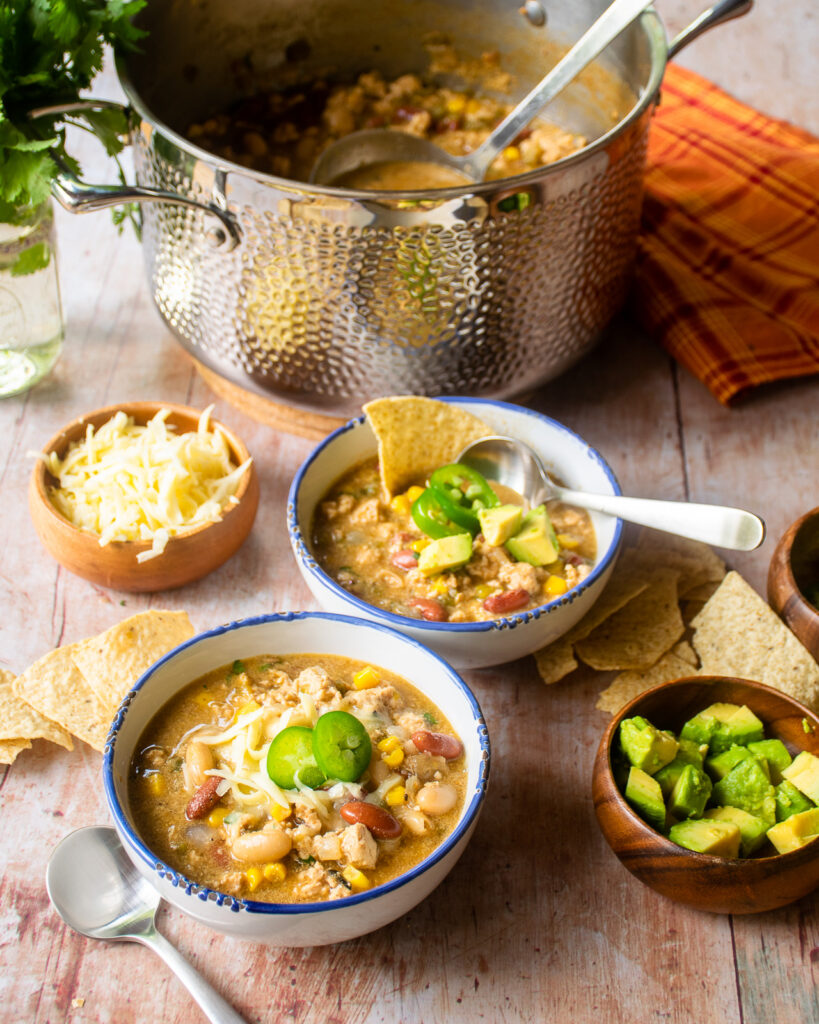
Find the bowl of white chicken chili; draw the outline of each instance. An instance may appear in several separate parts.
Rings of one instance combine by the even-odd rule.
[[[230,935],[274,945],[301,946],[339,942],[373,931],[407,912],[435,888],[455,864],[473,831],[485,795],[489,764],[488,735],[477,701],[457,674],[433,652],[387,627],[321,612],[263,616],[222,626],[181,645],[147,671],[121,705],[105,749],[104,786],[117,831],[136,867],[168,901],[199,921]]]

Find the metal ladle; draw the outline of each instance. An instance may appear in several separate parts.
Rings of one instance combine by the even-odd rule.
[[[532,507],[552,499],[716,546],[734,550],[749,551],[758,547],[765,537],[765,524],[758,516],[740,509],[720,506],[587,493],[568,489],[557,484],[548,473],[537,454],[525,443],[513,438],[497,435],[483,438],[467,446],[459,455],[457,461],[472,467],[488,479],[504,484],[526,498]]]
[[[134,869],[113,828],[96,826],[82,828],[67,835],[52,852],[46,871],[46,886],[52,904],[66,923],[80,934],[96,939],[136,941],[148,946],[163,959],[189,991],[209,1020],[215,1024],[247,1024],[155,928],[155,916],[160,900],[159,893]]]
[[[452,156],[429,140],[399,131],[387,129],[377,129],[354,132],[336,141],[321,154],[312,168],[309,181],[318,184],[331,184],[344,174],[361,167],[388,162],[406,162],[429,163],[447,166],[474,182],[482,181],[488,168],[500,151],[513,141],[539,111],[559,93],[626,28],[650,5],[654,0],[614,0],[571,49],[507,116],[475,151],[463,157]]]

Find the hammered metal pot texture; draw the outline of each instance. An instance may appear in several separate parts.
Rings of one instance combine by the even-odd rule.
[[[200,361],[237,384],[306,409],[348,416],[368,399],[385,393],[452,394],[505,397],[526,391],[560,373],[587,352],[623,301],[628,285],[639,224],[646,143],[654,96],[648,95],[634,117],[578,156],[517,179],[432,194],[423,200],[369,197],[287,182],[209,158],[152,118],[141,116],[132,135],[137,182],[222,205],[236,217],[242,240],[231,252],[213,248],[207,240],[208,217],[191,208],[158,204],[144,208],[144,252],[158,310],[185,347]],[[509,195],[526,196],[507,213]]]

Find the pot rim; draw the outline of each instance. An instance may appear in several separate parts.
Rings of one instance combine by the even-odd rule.
[[[126,69],[127,55],[116,54],[116,67],[118,78],[129,104],[137,113],[183,152],[223,173],[236,172],[261,184],[302,194],[371,202],[413,199],[429,197],[443,201],[476,195],[494,194],[499,191],[513,193],[585,160],[597,153],[639,120],[658,95],[667,62],[668,40],[662,23],[654,8],[643,11],[638,23],[647,36],[651,54],[651,68],[648,81],[631,110],[605,133],[582,149],[554,162],[520,175],[443,189],[398,191],[350,189],[299,182],[258,171],[217,156],[198,146],[169,127],[142,101]]]

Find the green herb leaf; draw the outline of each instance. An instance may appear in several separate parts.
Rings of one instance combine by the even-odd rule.
[[[245,667],[242,661],[237,659],[233,663],[229,672],[229,676],[237,675],[245,671]]]
[[[24,249],[11,266],[10,271],[12,276],[23,276],[46,268],[50,262],[51,254],[50,248],[45,242],[41,242]]]

